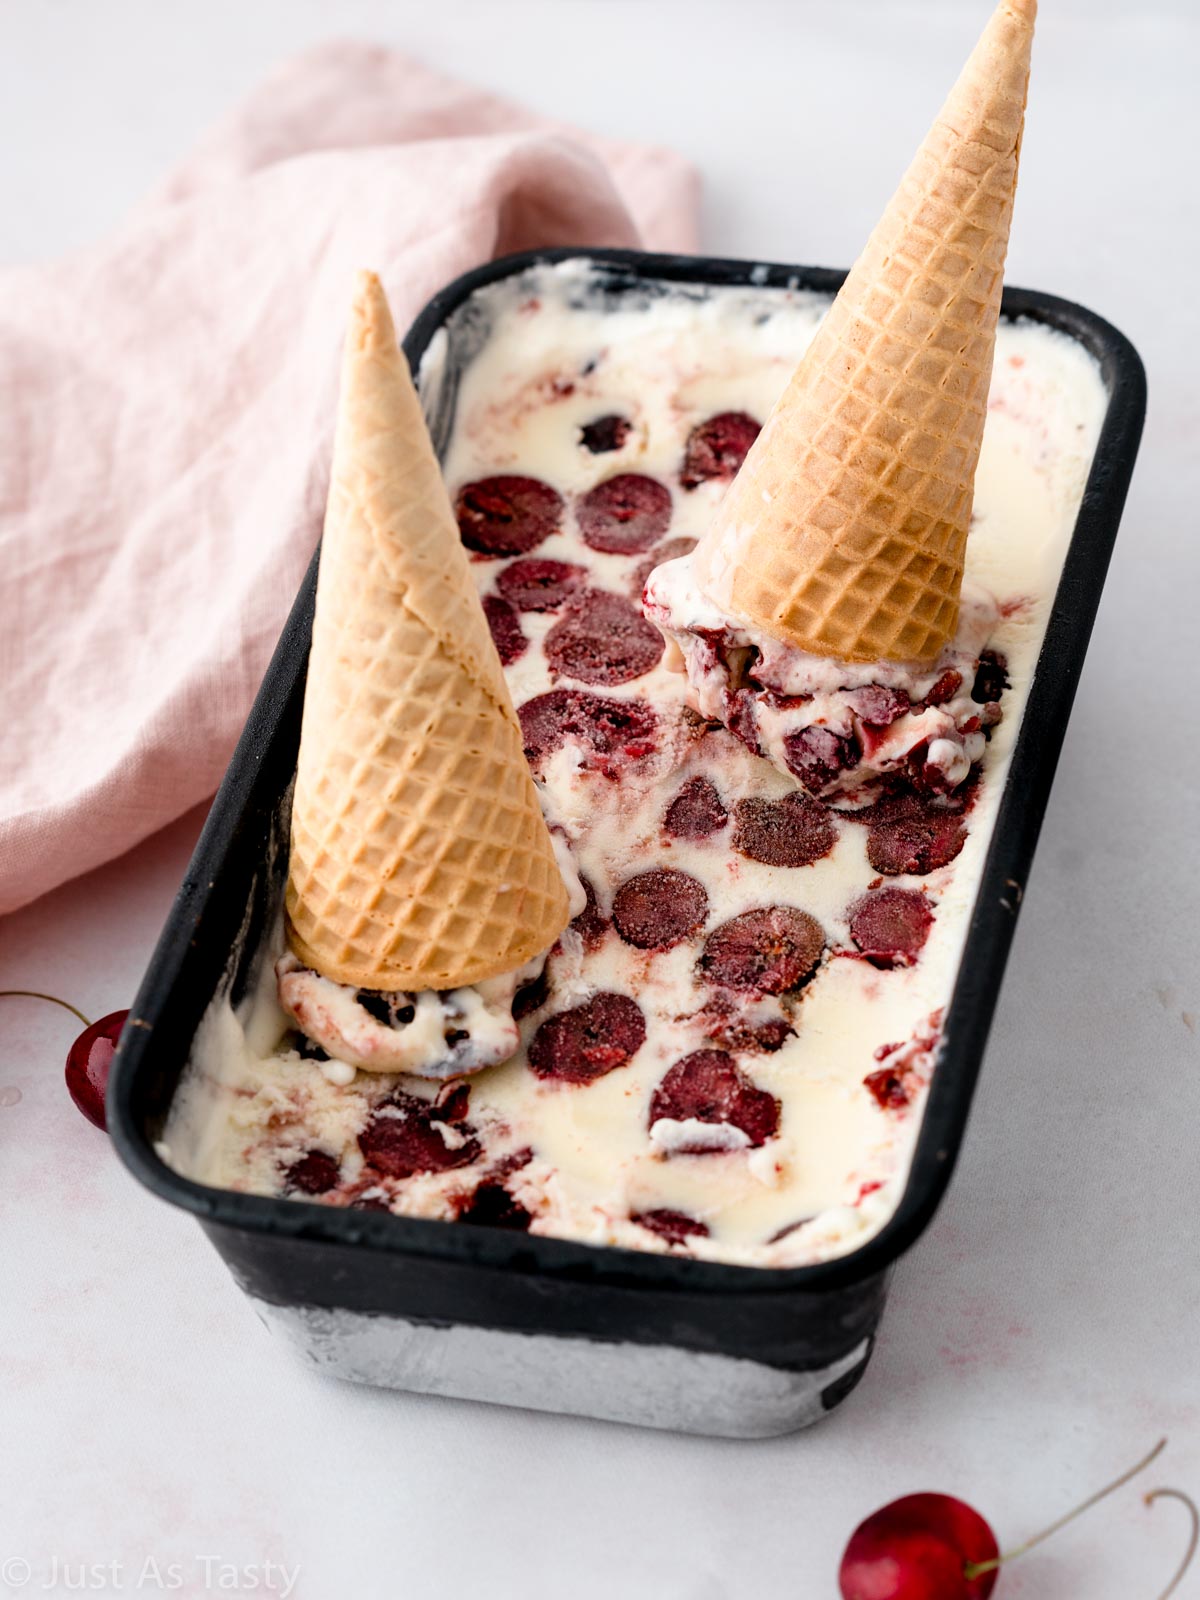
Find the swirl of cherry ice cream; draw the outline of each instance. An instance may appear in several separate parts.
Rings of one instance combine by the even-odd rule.
[[[719,611],[698,587],[687,555],[654,568],[646,582],[642,608],[678,653],[673,662],[687,674],[691,697],[701,715],[723,724],[754,753],[765,757],[814,795],[851,805],[869,803],[883,778],[902,774],[920,790],[947,795],[962,784],[984,753],[987,731],[1002,719],[999,695],[1005,685],[1003,662],[985,649],[1000,614],[993,596],[974,584],[963,584],[956,634],[933,663],[847,662],[814,655],[759,632]]]

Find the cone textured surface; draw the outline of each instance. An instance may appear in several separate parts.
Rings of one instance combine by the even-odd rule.
[[[522,747],[522,737],[409,373],[378,280],[361,275],[347,343],[293,807],[287,906],[291,944],[303,961],[334,981],[387,991],[453,988],[514,970],[551,945],[568,921],[568,898]]]
[[[809,652],[852,660],[930,660],[955,633],[975,474],[984,426],[1027,91],[1035,0],[1007,0],[1000,6],[725,499],[695,558],[699,583],[724,609]]]

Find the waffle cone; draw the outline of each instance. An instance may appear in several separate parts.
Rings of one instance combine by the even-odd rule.
[[[293,807],[287,905],[290,944],[305,964],[339,983],[387,991],[454,988],[514,970],[551,945],[567,923],[568,897],[522,747],[521,732],[474,584],[405,358],[399,350],[385,296],[373,274],[359,277],[346,348]]]
[[[698,584],[724,611],[809,652],[850,660],[926,661],[935,657],[955,634],[976,467],[982,439],[1023,125],[1036,0],[1002,0],[943,108],[727,495],[694,560]]]

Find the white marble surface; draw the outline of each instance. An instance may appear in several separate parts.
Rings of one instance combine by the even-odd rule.
[[[932,1486],[969,1496],[1012,1541],[1169,1433],[1173,1442],[1155,1477],[1200,1490],[1200,1283],[1196,1148],[1200,1111],[1197,603],[1200,581],[1195,152],[1200,147],[1199,26],[1193,1],[1044,0],[1010,278],[1082,300],[1118,323],[1143,350],[1152,383],[1148,432],[1024,910],[965,1149],[949,1200],[898,1276],[881,1346],[866,1380],[842,1411],[808,1435],[758,1444],[720,1443],[338,1386],[295,1369],[273,1345],[195,1225],[140,1192],[65,1098],[60,1070],[72,1019],[32,1003],[0,1000],[0,1594],[125,1590],[184,1594],[250,1592],[250,1571],[222,1590],[220,1562],[298,1565],[301,1597],[667,1597],[832,1597],[840,1548],[858,1518],[894,1494]],[[718,252],[844,264],[854,253],[987,11],[983,0],[741,0],[718,4],[614,0],[341,1],[338,29],[405,45],[433,62],[604,130],[674,142],[707,176],[705,241]],[[111,0],[105,4],[11,1],[0,6],[0,259],[36,259],[87,240],[109,226],[219,112],[280,54],[326,34],[333,10],[312,0]],[[0,924],[0,987],[49,988],[95,1015],[128,1004],[202,819],[195,812],[133,854]],[[1179,1507],[1144,1509],[1134,1488],[1004,1575],[999,1594],[1125,1600],[1162,1589],[1185,1540]]]

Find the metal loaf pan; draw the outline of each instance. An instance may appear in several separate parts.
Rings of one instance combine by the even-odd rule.
[[[179,1177],[154,1152],[201,1017],[214,995],[244,989],[258,943],[281,894],[290,785],[295,765],[315,587],[316,559],[303,584],[142,984],[116,1058],[109,1095],[109,1127],[122,1160],[153,1193],[193,1213],[270,1326],[288,1335],[310,1362],[340,1376],[379,1384],[735,1437],[777,1434],[817,1420],[849,1393],[864,1370],[882,1315],[890,1268],[928,1224],[949,1180],[958,1153],[1020,903],[1138,448],[1145,407],[1145,376],[1136,350],[1116,329],[1078,305],[1042,294],[1009,288],[1003,315],[1043,323],[1079,341],[1099,362],[1110,400],[997,817],[908,1181],[895,1215],[878,1235],[844,1258],[792,1270],[767,1270],[586,1245],[460,1223],[403,1218],[211,1189]],[[477,289],[533,266],[583,254],[560,249],[510,257],[458,278],[423,309],[404,343],[413,371],[443,328],[447,342],[436,385],[423,395],[438,448],[448,440],[459,373],[478,346]],[[587,252],[603,298],[655,295],[668,286],[746,285],[836,291],[845,274],[825,269],[617,251]]]

